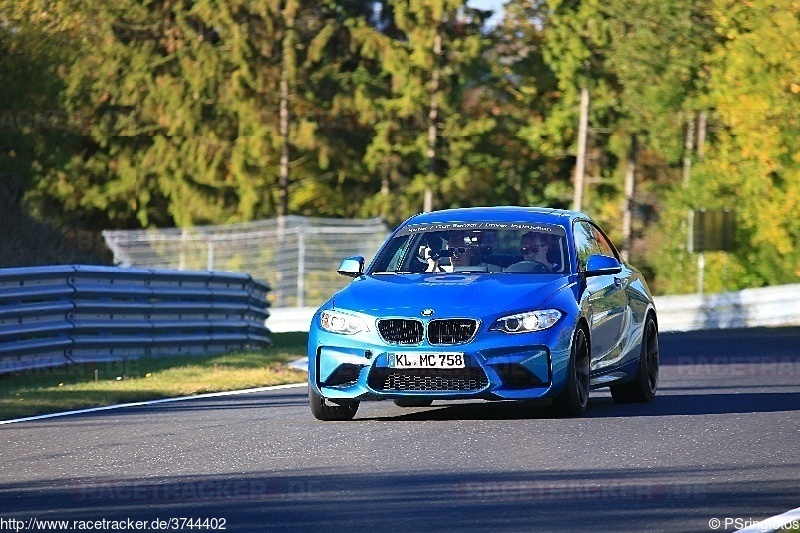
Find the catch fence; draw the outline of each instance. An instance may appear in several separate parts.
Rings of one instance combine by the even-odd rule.
[[[235,224],[163,229],[103,231],[103,237],[114,255],[114,262],[120,266],[150,269],[200,270],[219,270],[243,272],[271,286],[270,298],[272,307],[299,307],[319,305],[350,280],[335,273],[339,264],[344,257],[360,255],[370,260],[390,232],[381,219],[351,220],[287,216],[279,218]]]

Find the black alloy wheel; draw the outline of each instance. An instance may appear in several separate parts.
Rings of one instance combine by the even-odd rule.
[[[644,328],[641,351],[636,376],[632,381],[616,386],[611,386],[611,393],[614,400],[620,403],[643,403],[650,402],[657,392],[659,376],[659,349],[657,325],[652,315],[648,315]]]
[[[589,394],[590,354],[588,338],[584,329],[580,327],[574,332],[567,374],[567,381],[564,390],[553,400],[553,408],[558,415],[565,417],[577,417],[582,415],[587,407]]]

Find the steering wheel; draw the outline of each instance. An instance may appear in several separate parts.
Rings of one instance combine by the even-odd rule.
[[[532,267],[531,272],[536,273],[553,273],[552,269],[543,263],[536,261],[534,261],[534,265],[532,265]]]

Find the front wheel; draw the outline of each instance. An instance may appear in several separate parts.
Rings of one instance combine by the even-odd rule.
[[[553,401],[553,408],[558,415],[566,417],[578,417],[583,414],[588,403],[589,391],[590,357],[589,344],[585,330],[579,327],[573,335],[573,340],[567,372],[566,384],[564,389]]]
[[[359,407],[359,401],[343,401],[340,403],[334,403],[320,395],[313,387],[309,386],[308,391],[309,402],[312,413],[316,419],[326,421],[345,421],[353,419]]]
[[[611,393],[614,400],[620,403],[645,403],[651,401],[655,395],[658,387],[659,369],[659,357],[658,334],[656,322],[652,316],[648,316],[644,328],[641,351],[636,375],[633,381],[616,386],[611,386]]]

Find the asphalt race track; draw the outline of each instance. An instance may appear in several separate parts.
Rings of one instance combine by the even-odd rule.
[[[29,520],[68,520],[71,528],[132,528],[140,521],[141,529],[266,531],[541,531],[688,532],[729,531],[800,506],[800,327],[661,334],[661,387],[653,404],[615,405],[607,390],[594,392],[584,419],[552,419],[545,408],[515,403],[437,402],[430,408],[402,409],[389,402],[363,403],[354,422],[320,423],[309,414],[305,387],[119,409],[0,426],[0,530],[37,526]]]

